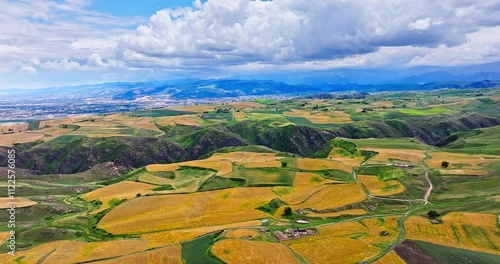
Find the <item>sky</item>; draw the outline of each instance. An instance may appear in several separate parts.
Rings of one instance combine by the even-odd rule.
[[[403,70],[415,67],[429,66],[442,67],[477,65],[500,61],[500,0],[422,0],[418,1],[398,0],[326,0],[322,1],[300,0],[205,0],[142,0],[0,0],[0,89],[35,88],[121,81],[146,81],[159,79],[194,78],[219,78],[250,74],[258,75],[273,72],[303,72],[332,70],[341,68],[358,69],[392,69]]]

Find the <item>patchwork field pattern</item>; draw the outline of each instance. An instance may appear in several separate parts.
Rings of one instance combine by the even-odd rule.
[[[407,189],[399,181],[393,180],[379,181],[376,176],[370,175],[358,175],[357,178],[370,192],[376,196],[389,196],[402,193]]]
[[[186,194],[177,194],[166,196],[160,196],[142,197],[128,201],[120,205],[104,216],[98,226],[103,229],[116,234],[127,234],[140,233],[195,227],[227,224],[264,218],[268,215],[261,211],[254,209],[266,204],[277,196],[268,188],[238,188],[226,190]]]
[[[383,219],[368,218],[361,222],[350,222],[334,223],[319,227],[319,234],[315,236],[306,237],[285,242],[295,251],[310,263],[356,263],[370,258],[376,255],[380,251],[376,245],[387,243],[397,238],[397,221],[398,217],[387,217]],[[388,231],[388,236],[380,236],[381,231]]]
[[[408,238],[447,246],[474,250],[489,253],[500,254],[500,229],[497,225],[497,215],[460,212],[454,212],[445,215],[442,219],[443,224],[433,224],[426,218],[417,216],[411,217],[404,223]]]
[[[227,263],[239,263],[244,264],[265,263],[274,264],[289,263],[291,264],[296,263],[300,263],[294,256],[292,252],[285,245],[281,244],[259,241],[253,241],[234,239],[227,239],[215,243],[211,249],[212,253]]]

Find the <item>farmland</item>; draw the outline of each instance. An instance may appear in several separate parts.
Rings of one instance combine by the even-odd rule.
[[[132,112],[94,115],[2,125],[0,146],[14,147],[18,155],[16,188],[16,257],[8,256],[5,242],[0,251],[0,263],[83,263],[362,263],[496,263],[500,254],[500,233],[498,222],[500,204],[498,176],[500,172],[498,89],[482,89],[372,94],[334,98],[257,99],[246,102],[220,102]],[[8,185],[6,181],[0,184],[0,208],[9,208]],[[0,237],[5,241],[9,235],[7,225],[0,228]],[[0,219],[6,223],[10,216],[6,210],[1,210]],[[0,173],[8,173],[7,163],[2,163]]]

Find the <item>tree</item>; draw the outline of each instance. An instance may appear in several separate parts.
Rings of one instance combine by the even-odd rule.
[[[141,197],[141,193],[137,193],[136,196],[137,197]]]
[[[440,214],[436,211],[432,210],[427,213],[427,214],[429,218],[434,218],[434,219],[440,216]]]
[[[287,167],[287,162],[283,161],[281,161],[281,167]]]
[[[292,209],[289,207],[285,207],[284,211],[284,215],[287,216],[291,216],[292,214]]]
[[[441,167],[446,168],[448,168],[449,164],[449,162],[447,161],[442,161],[441,166]]]

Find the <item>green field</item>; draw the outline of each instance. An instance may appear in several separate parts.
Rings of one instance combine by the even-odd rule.
[[[417,241],[417,245],[427,252],[431,256],[441,263],[466,264],[485,264],[500,263],[500,255],[498,255],[483,253],[473,251],[442,246],[425,242]]]
[[[213,257],[208,255],[209,249],[215,238],[217,238],[220,233],[218,232],[212,234],[201,237],[186,243],[182,244],[182,257],[186,264],[201,264],[199,263],[208,264],[217,264],[224,263]]]

